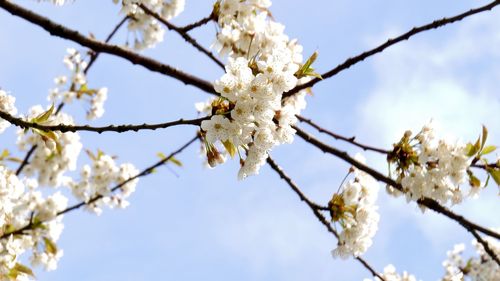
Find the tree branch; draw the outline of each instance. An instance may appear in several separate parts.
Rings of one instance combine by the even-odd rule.
[[[114,192],[129,182],[135,179],[151,174],[153,170],[162,165],[166,163],[176,155],[180,153],[189,146],[196,141],[200,137],[197,135],[185,144],[175,151],[166,157],[152,165],[146,168],[138,174],[120,183],[111,189],[111,192]],[[55,217],[65,214],[89,204],[91,204],[103,198],[103,195],[97,195],[86,202],[81,202],[71,206],[57,213]],[[5,233],[0,237],[0,239],[4,239],[9,237],[12,235],[19,235],[23,234],[27,231],[31,230],[34,225],[30,220],[30,223],[23,227],[13,231]]]
[[[332,77],[369,57],[381,52],[391,46],[408,39],[413,36],[419,33],[444,26],[456,22],[473,15],[493,9],[495,6],[500,5],[500,0],[496,0],[488,4],[468,11],[452,17],[436,20],[431,23],[422,26],[416,27],[397,37],[388,40],[384,43],[375,48],[364,52],[356,56],[349,58],[341,64],[321,75],[324,80],[328,78]],[[308,82],[297,86],[288,92],[283,94],[283,98],[290,96],[302,90],[313,86],[323,80],[318,78],[315,78]]]
[[[324,152],[331,154],[343,160],[357,168],[367,173],[377,180],[385,183],[403,192],[403,188],[401,184],[366,165],[357,161],[353,158],[349,156],[346,152],[327,145],[295,126],[292,127],[298,132],[296,134],[307,142],[318,148]],[[500,239],[500,234],[485,228],[470,221],[460,215],[456,214],[433,199],[429,198],[422,198],[416,201],[418,203],[457,222],[465,228],[468,229],[474,229],[497,239]]]
[[[296,115],[299,121],[306,123],[311,126],[317,130],[321,133],[324,133],[338,140],[340,140],[344,141],[361,148],[366,151],[368,150],[376,152],[387,155],[392,151],[387,150],[362,144],[356,141],[355,140],[356,137],[347,137],[337,134],[322,127],[315,123],[311,120],[299,115]]]
[[[31,128],[38,129],[44,131],[59,131],[63,133],[68,132],[85,131],[96,132],[100,134],[104,132],[114,132],[121,133],[129,131],[149,130],[153,130],[181,125],[195,125],[199,126],[203,120],[207,120],[211,117],[206,117],[195,119],[187,119],[189,120],[181,119],[174,121],[154,124],[128,125],[111,125],[99,127],[95,127],[87,125],[67,125],[63,124],[55,125],[42,125],[37,123],[25,121],[23,119],[14,117],[6,112],[0,111],[0,118],[2,118],[14,125],[24,129]]]
[[[191,24],[189,24],[183,27],[180,27],[179,29],[184,32],[188,32],[196,28],[208,23],[208,22],[216,20],[215,15],[213,12],[210,15],[195,22]]]
[[[105,41],[103,42],[108,43],[116,33],[126,22],[129,19],[128,16],[125,16],[115,27],[107,37]],[[93,64],[97,59],[100,53],[96,52],[92,52],[89,62],[83,72],[86,75]]]
[[[319,211],[322,207],[313,202],[304,195],[300,189],[275,161],[274,161],[270,155],[267,157],[267,162],[272,169],[277,172],[281,179],[283,179],[290,187],[299,197],[302,201],[306,203],[320,222],[326,227],[328,231],[334,235],[339,240],[339,234],[332,228],[330,223],[327,220],[324,215]],[[380,280],[384,281],[384,278],[377,273],[363,258],[359,257],[355,257],[373,276],[380,278]]]
[[[163,18],[157,13],[148,8],[147,6],[142,3],[139,3],[138,6],[147,14],[153,17],[162,23],[170,30],[172,30],[179,34],[183,39],[208,57],[213,61],[220,67],[224,70],[224,64],[212,54],[212,53],[202,46],[193,38],[183,30],[175,25],[169,22]]]
[[[185,84],[194,86],[201,90],[214,95],[219,95],[214,89],[211,83],[195,76],[181,71],[169,65],[161,63],[151,58],[143,56],[127,49],[116,45],[111,45],[85,36],[76,31],[51,21],[47,18],[33,12],[6,0],[0,0],[0,7],[7,11],[13,15],[20,17],[32,23],[41,27],[53,35],[76,42],[81,45],[89,48],[97,52],[106,53],[120,57],[134,64],[140,65],[154,72],[157,72],[169,76],[178,80]]]
[[[500,261],[497,255],[491,248],[487,242],[473,229],[468,229],[469,231],[483,247],[486,253],[496,262],[499,267],[500,265]]]

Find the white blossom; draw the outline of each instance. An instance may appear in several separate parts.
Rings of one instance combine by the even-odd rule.
[[[15,97],[8,95],[5,91],[0,89],[0,111],[2,111],[11,114],[9,115],[13,115],[17,114],[17,110],[14,104],[15,102]],[[0,118],[0,133],[1,133],[7,128],[11,125],[9,122]]]
[[[340,194],[335,194],[329,204],[334,222],[339,222],[342,229],[339,235],[338,247],[331,251],[333,258],[338,257],[345,259],[351,256],[361,256],[372,244],[372,239],[378,229],[379,215],[375,203],[378,193],[379,188],[378,184],[372,177],[357,169],[354,169],[354,179],[347,182],[342,186]],[[360,155],[355,158],[360,158]]]

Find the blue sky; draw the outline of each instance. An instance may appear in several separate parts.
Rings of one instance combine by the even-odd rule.
[[[205,169],[196,144],[177,157],[185,164],[183,168],[173,168],[178,176],[165,168],[141,180],[128,208],[123,210],[107,210],[99,217],[80,211],[64,216],[65,229],[58,245],[65,251],[57,270],[52,272],[36,271],[39,280],[305,280],[360,280],[371,275],[355,261],[332,260],[330,253],[336,241],[315,218],[311,212],[276,174],[264,166],[260,175],[239,182],[236,178],[238,162],[231,161],[214,169]],[[455,135],[466,141],[477,138],[483,123],[490,129],[492,143],[500,143],[500,96],[498,92],[500,77],[500,8],[469,18],[460,23],[416,36],[318,85],[303,114],[330,129],[374,145],[389,147],[408,129],[416,131],[432,117],[445,134]],[[320,54],[315,68],[322,72],[355,55],[413,27],[478,6],[487,1],[306,1],[274,1],[271,9],[275,18],[286,25],[286,33],[302,42],[305,56],[317,50]],[[442,260],[455,243],[463,242],[470,246],[471,236],[456,224],[429,212],[422,214],[416,206],[399,199],[390,198],[381,192],[379,199],[381,218],[380,228],[365,258],[380,271],[390,262],[400,270],[408,270],[422,280],[437,280],[443,273]],[[102,55],[89,74],[89,85],[110,88],[104,117],[96,121],[94,125],[153,122],[195,117],[194,103],[205,100],[207,95],[173,80],[109,55]],[[41,29],[0,10],[0,86],[17,97],[17,109],[24,113],[34,104],[46,104],[46,97],[54,77],[66,73],[62,60],[67,47],[83,49],[71,42],[52,37]],[[348,166],[339,160],[323,154],[297,138],[293,144],[280,146],[271,153],[309,197],[325,204],[341,182]],[[118,162],[131,162],[140,169],[158,160],[155,153],[172,151],[195,135],[192,127],[178,127],[162,131],[100,135],[80,133],[85,147],[119,156]],[[85,34],[92,33],[103,39],[120,19],[119,8],[110,1],[77,0],[60,8],[35,1],[16,1],[21,4]],[[222,71],[173,33],[167,33],[163,43],[144,54],[212,81],[221,75]],[[500,211],[496,187],[491,185],[479,200],[472,200],[453,209],[487,226],[498,227],[500,222],[494,215]],[[210,11],[211,1],[187,0],[186,11],[174,21],[181,25],[206,16]],[[215,29],[212,24],[191,33],[207,47],[212,43]],[[85,123],[85,106],[74,104],[65,108],[81,123]],[[15,130],[11,128],[0,136],[2,146],[14,148]],[[385,172],[384,158],[378,155],[366,154],[368,161]],[[114,39],[115,44],[124,44],[128,34],[122,30]],[[333,144],[354,153],[358,151],[343,144],[325,139]],[[88,161],[82,153],[80,165]]]

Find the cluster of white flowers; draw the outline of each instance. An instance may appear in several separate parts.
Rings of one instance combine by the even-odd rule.
[[[54,103],[57,101],[62,101],[65,103],[71,103],[76,99],[88,99],[91,108],[87,111],[86,118],[90,120],[100,118],[104,113],[104,103],[107,98],[107,88],[90,89],[87,84],[87,79],[84,71],[87,67],[87,62],[83,59],[78,51],[72,48],[67,48],[67,55],[64,57],[63,62],[71,73],[71,76],[68,80],[68,77],[63,75],[55,78],[54,82],[57,86],[49,91],[48,101]]]
[[[64,174],[67,171],[71,171],[76,169],[77,160],[82,148],[79,135],[71,132],[64,133],[58,132],[51,132],[51,134],[47,134],[41,131],[35,131],[38,133],[29,133],[22,129],[19,129],[17,144],[21,151],[26,151],[36,144],[36,148],[30,161],[22,171],[28,176],[38,175],[37,179],[39,184],[57,187],[64,183],[65,179]],[[64,113],[53,115],[47,120],[42,123],[45,125],[51,125],[66,124],[70,125],[74,124],[72,117]],[[27,118],[28,120],[36,117],[45,112],[41,106],[38,105],[31,108]]]
[[[382,273],[381,276],[386,281],[415,281],[417,280],[415,276],[410,274],[405,271],[404,271],[402,275],[398,274],[395,267],[391,264],[388,264],[384,269],[383,275]],[[382,281],[377,277],[374,279],[377,281]],[[364,281],[371,281],[371,279],[364,279]]]
[[[63,228],[61,216],[57,217],[57,213],[65,209],[67,205],[67,198],[58,192],[44,198],[41,192],[37,190],[37,182],[32,180],[21,181],[15,174],[4,166],[0,166],[0,216],[0,233],[3,237],[0,241],[0,280],[27,280],[29,274],[29,268],[19,263],[21,255],[30,250],[32,254],[30,261],[33,266],[42,265],[48,270],[54,270],[57,266],[57,262],[63,253],[55,246],[55,242],[58,240]],[[12,231],[23,228],[31,223],[33,227],[22,235],[9,235]]]
[[[1,111],[14,115],[18,112],[14,104],[15,102],[15,97],[8,95],[5,91],[0,89],[0,111]],[[0,118],[0,133],[1,133],[7,128],[10,126],[10,123]]]
[[[140,50],[152,47],[163,40],[165,30],[157,20],[143,11],[137,4],[143,4],[151,10],[157,12],[164,20],[169,20],[179,15],[184,10],[185,0],[171,0],[167,1],[159,0],[112,0],[116,3],[121,2],[122,7],[121,12],[129,16],[128,26],[128,30],[135,35],[134,46],[135,49]]]
[[[398,179],[403,187],[404,192],[408,201],[412,200],[415,201],[423,197],[432,198],[443,204],[447,204],[450,200],[454,205],[460,203],[466,195],[459,185],[467,181],[467,170],[470,165],[470,157],[467,157],[466,146],[460,142],[437,138],[432,124],[428,124],[412,139],[410,139],[411,133],[407,132],[403,138],[409,141],[416,141],[416,149],[406,153],[412,157],[411,163],[400,173]],[[399,191],[389,188],[389,193],[396,195],[400,195]]]
[[[126,181],[130,178],[136,176],[139,172],[132,164],[128,163],[117,166],[113,158],[99,151],[97,155],[88,154],[92,157],[92,165],[84,165],[80,173],[80,180],[77,182],[71,180],[68,184],[71,189],[74,196],[78,199],[84,202],[88,202],[97,196],[103,196],[98,200],[86,205],[86,209],[98,214],[102,213],[101,206],[106,205],[112,208],[115,207],[125,208],[129,204],[126,200],[135,190],[138,180],[137,178],[130,181],[120,186],[120,194],[111,194],[111,188]]]
[[[205,140],[211,145],[218,141],[226,145],[234,145],[238,151],[240,147],[246,150],[247,155],[245,160],[241,160],[242,166],[237,176],[241,179],[257,173],[266,160],[270,149],[277,145],[292,142],[295,131],[291,126],[297,122],[295,115],[305,108],[305,90],[283,101],[282,95],[296,86],[300,81],[295,75],[301,66],[302,56],[302,47],[294,40],[290,41],[284,33],[284,26],[271,20],[267,8],[271,5],[270,1],[263,0],[245,1],[231,1],[225,0],[218,2],[218,23],[221,28],[214,46],[221,54],[230,54],[225,74],[215,82],[214,88],[221,95],[221,99],[211,103],[211,109],[203,109],[213,114],[211,120],[203,121],[201,126],[205,134]],[[308,79],[304,78],[300,82]]]
[[[454,246],[453,250],[447,252],[447,259],[442,263],[445,268],[445,275],[442,280],[445,281],[462,281],[466,276],[470,278],[471,281],[496,280],[500,280],[500,268],[496,262],[486,253],[482,245],[473,239],[472,244],[476,250],[477,256],[469,258],[467,261],[462,256],[465,249],[465,244],[459,244]],[[488,237],[483,239],[485,240],[496,255],[500,257],[500,242],[492,238]]]
[[[44,1],[49,1],[53,4],[59,6],[63,5],[68,1],[64,0],[46,0]]]
[[[335,194],[329,204],[332,220],[339,223],[342,228],[342,231],[339,235],[338,247],[332,250],[332,257],[338,257],[345,259],[353,255],[356,257],[362,255],[372,244],[372,239],[378,228],[378,224],[380,217],[377,210],[378,208],[375,204],[377,198],[379,187],[377,182],[370,176],[364,172],[354,168],[354,178],[343,185],[339,194]],[[359,161],[364,162],[364,158],[359,153],[356,157]]]

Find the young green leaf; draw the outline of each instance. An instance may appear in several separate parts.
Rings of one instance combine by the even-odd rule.
[[[497,147],[496,146],[490,145],[491,146],[487,146],[483,148],[480,154],[481,156],[484,155],[488,154],[496,150]]]
[[[11,279],[12,280],[16,280],[19,275],[20,274],[24,274],[33,277],[35,277],[33,271],[28,267],[22,264],[18,263],[16,263],[13,268],[9,271],[9,274],[8,274]]]
[[[40,114],[32,120],[32,122],[37,123],[41,123],[45,122],[49,119],[52,114],[54,110],[54,104],[52,104],[50,108],[46,111]]]
[[[222,142],[226,150],[232,158],[234,157],[237,151],[237,149],[236,147],[231,141],[227,140],[223,142]]]
[[[480,150],[482,150],[486,142],[488,136],[488,132],[487,128],[483,125],[482,127],[482,131],[481,142]]]
[[[500,185],[500,169],[487,168],[487,171],[491,176],[499,187]]]
[[[56,244],[50,239],[45,237],[43,238],[45,245],[45,252],[50,254],[55,255],[57,254],[58,250]]]
[[[180,167],[184,166],[183,165],[181,161],[172,156],[173,157],[170,157],[168,161],[173,163],[174,164]]]

